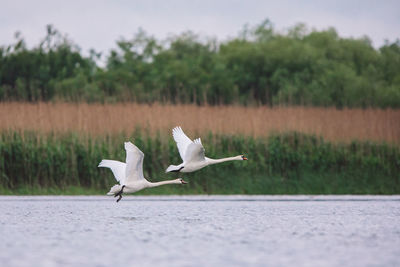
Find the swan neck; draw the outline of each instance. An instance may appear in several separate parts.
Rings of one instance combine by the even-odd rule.
[[[174,180],[169,180],[165,181],[155,182],[150,182],[148,183],[148,187],[156,187],[168,184],[174,184],[177,182]]]
[[[238,159],[238,157],[230,157],[218,159],[212,159],[208,158],[208,161],[209,165],[214,164],[216,164],[228,161],[241,160],[240,155]]]

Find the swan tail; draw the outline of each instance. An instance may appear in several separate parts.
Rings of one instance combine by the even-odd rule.
[[[178,165],[179,166],[175,165],[170,165],[166,170],[165,172],[167,173],[170,172],[179,172],[183,167],[184,166]]]
[[[121,191],[122,187],[121,185],[117,184],[113,186],[107,194],[108,195],[114,195],[119,192]]]
[[[112,168],[113,167],[112,164],[114,161],[110,160],[104,160],[104,159],[99,163],[98,167]]]

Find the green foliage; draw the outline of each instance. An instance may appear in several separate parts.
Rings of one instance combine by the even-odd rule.
[[[94,62],[81,56],[77,47],[75,46],[50,25],[47,28],[47,35],[39,45],[31,50],[27,49],[24,40],[16,33],[17,43],[6,48],[2,47],[0,51],[0,83],[2,88],[1,97],[5,100],[26,100],[30,101],[45,100],[49,100],[55,97],[54,86],[57,82],[74,77],[79,73],[84,72],[85,76],[89,74],[90,69],[94,67]]]
[[[332,144],[314,136],[292,133],[272,136],[268,139],[257,139],[238,136],[220,136],[209,134],[203,141],[209,158],[220,158],[244,153],[250,160],[238,161],[209,166],[195,173],[181,174],[164,174],[165,168],[170,164],[177,164],[181,162],[176,146],[172,138],[159,136],[151,137],[143,137],[142,132],[138,130],[129,136],[123,135],[93,138],[68,134],[61,136],[50,135],[46,136],[31,132],[20,133],[16,132],[1,132],[0,137],[0,193],[27,194],[41,193],[60,194],[84,193],[91,194],[95,193],[104,194],[115,182],[112,173],[109,169],[97,168],[98,163],[103,159],[125,160],[124,141],[131,140],[145,153],[144,168],[145,177],[152,181],[157,181],[182,177],[189,181],[188,186],[166,186],[143,191],[138,194],[400,194],[400,188],[400,151],[398,147],[380,144],[354,142],[350,144]]]
[[[322,31],[310,30],[303,24],[296,25],[285,34],[276,32],[270,21],[266,20],[256,27],[245,27],[238,37],[222,42],[212,39],[202,38],[189,31],[165,40],[158,40],[141,30],[131,39],[122,39],[117,41],[117,48],[105,56],[106,67],[101,68],[95,64],[101,55],[92,50],[89,57],[82,56],[78,48],[52,27],[48,25],[46,38],[34,49],[27,49],[24,40],[18,34],[16,44],[0,48],[0,100],[26,100],[30,101],[60,99],[71,101],[98,101],[102,102],[127,101],[150,102],[156,101],[176,103],[217,104],[272,105],[305,105],[346,107],[400,107],[400,42],[387,43],[378,49],[374,48],[368,38],[352,39],[340,37],[333,28]]]

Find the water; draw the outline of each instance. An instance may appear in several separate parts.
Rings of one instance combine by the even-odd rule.
[[[294,197],[282,196],[211,196],[125,197],[118,203],[107,197],[4,197],[0,198],[0,266],[7,266],[198,266],[385,266],[400,266],[400,196],[298,196]]]

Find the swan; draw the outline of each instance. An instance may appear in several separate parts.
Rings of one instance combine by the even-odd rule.
[[[119,184],[114,185],[106,195],[114,195],[114,198],[118,196],[117,203],[121,200],[123,193],[133,193],[143,189],[148,188],[155,187],[168,184],[188,184],[184,180],[180,178],[172,180],[163,181],[159,182],[150,182],[145,179],[143,175],[143,163],[144,153],[140,149],[130,142],[125,142],[124,145],[126,152],[126,163],[114,160],[110,160],[104,159],[99,163],[98,167],[110,168]]]
[[[179,153],[183,161],[180,165],[170,165],[166,170],[166,172],[193,172],[203,168],[209,165],[220,163],[228,161],[241,160],[247,160],[247,158],[242,155],[237,156],[218,159],[212,159],[205,156],[205,150],[203,146],[200,138],[198,138],[193,141],[183,132],[182,128],[178,126],[173,129],[172,132],[173,137],[177,145]]]

